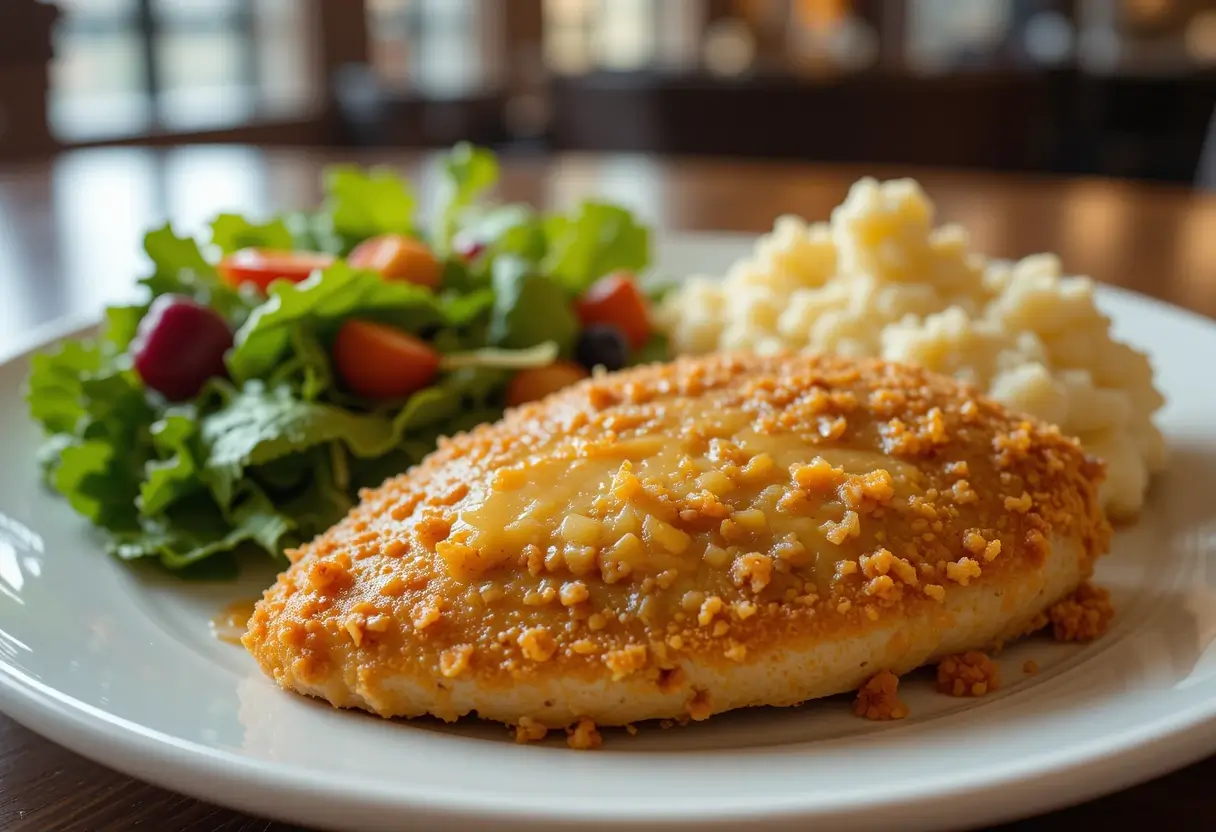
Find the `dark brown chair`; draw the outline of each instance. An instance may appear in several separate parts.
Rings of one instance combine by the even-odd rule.
[[[0,158],[50,153],[56,146],[48,126],[46,102],[49,85],[49,64],[52,57],[51,32],[60,12],[56,6],[29,0],[3,0],[5,8],[0,14],[5,23],[0,28]]]
[[[1200,156],[1196,179],[1196,187],[1201,190],[1216,192],[1216,110],[1210,121]]]

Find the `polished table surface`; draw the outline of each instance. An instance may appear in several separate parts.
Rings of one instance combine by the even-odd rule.
[[[505,161],[500,197],[559,207],[595,195],[625,203],[662,230],[764,232],[782,212],[824,219],[858,176],[916,176],[937,204],[939,219],[964,224],[978,250],[1003,258],[1050,250],[1059,254],[1069,273],[1086,274],[1216,318],[1216,198],[1178,189],[1096,180],[1056,180],[957,172],[665,159],[630,156],[565,156],[554,158],[525,157]],[[320,172],[326,164],[343,161],[386,163],[417,178],[424,208],[436,191],[434,157],[385,152],[354,155],[340,151],[260,150],[236,147],[200,147],[152,151],[132,148],[80,151],[51,161],[0,167],[0,354],[39,327],[97,315],[104,304],[130,295],[144,267],[139,241],[145,229],[171,219],[180,230],[196,231],[221,210],[265,215],[280,207],[308,207],[319,198]],[[297,828],[258,819],[182,797],[113,772],[51,744],[0,715],[0,830],[285,830]],[[1119,822],[1163,827],[1216,828],[1215,756],[1172,775],[1084,805],[1003,828],[1071,829]]]

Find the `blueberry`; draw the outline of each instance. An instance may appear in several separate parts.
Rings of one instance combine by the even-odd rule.
[[[602,366],[609,371],[619,370],[627,364],[629,356],[628,344],[618,328],[606,325],[591,325],[583,330],[575,346],[575,359],[589,370],[597,366]]]

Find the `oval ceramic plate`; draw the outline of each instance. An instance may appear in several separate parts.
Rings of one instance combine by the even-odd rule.
[[[516,746],[501,725],[387,721],[330,707],[278,690],[241,649],[211,637],[208,623],[227,602],[256,595],[274,578],[272,565],[246,574],[238,585],[185,584],[151,570],[131,569],[105,557],[88,525],[39,485],[35,456],[39,431],[28,421],[20,390],[30,351],[15,346],[0,375],[0,708],[50,739],[129,774],[203,799],[310,825],[375,830],[454,824],[460,827],[618,829],[625,826],[699,829],[805,827],[808,823],[878,829],[975,825],[1046,810],[1108,792],[1181,766],[1216,750],[1216,453],[1216,391],[1205,356],[1216,355],[1216,324],[1128,293],[1103,289],[1099,300],[1115,321],[1117,334],[1151,352],[1168,405],[1159,417],[1173,452],[1171,467],[1157,482],[1140,523],[1119,533],[1097,576],[1113,592],[1119,614],[1112,632],[1089,646],[1067,646],[1036,639],[1016,644],[999,656],[1005,686],[979,701],[937,696],[928,677],[905,680],[912,717],[889,725],[853,718],[845,699],[818,701],[797,709],[757,709],[670,731],[645,725],[636,737],[609,731],[600,753],[571,753],[562,743]],[[671,239],[662,251],[664,272],[719,271],[752,242],[735,236]],[[1022,672],[1029,659],[1042,669],[1034,676]]]

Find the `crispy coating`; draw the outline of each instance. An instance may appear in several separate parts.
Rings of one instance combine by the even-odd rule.
[[[831,357],[716,355],[596,377],[448,441],[416,468],[367,492],[348,518],[289,556],[293,563],[258,604],[244,642],[267,673],[284,686],[387,716],[429,713],[451,720],[471,711],[521,727],[523,739],[588,718],[604,725],[648,718],[698,719],[740,705],[785,704],[856,688],[882,670],[904,672],[935,657],[980,648],[1019,632],[1088,576],[1111,536],[1097,499],[1103,468],[1055,428],[1019,417],[949,379],[906,366]],[[589,723],[572,729],[573,744],[591,747],[593,730]]]

